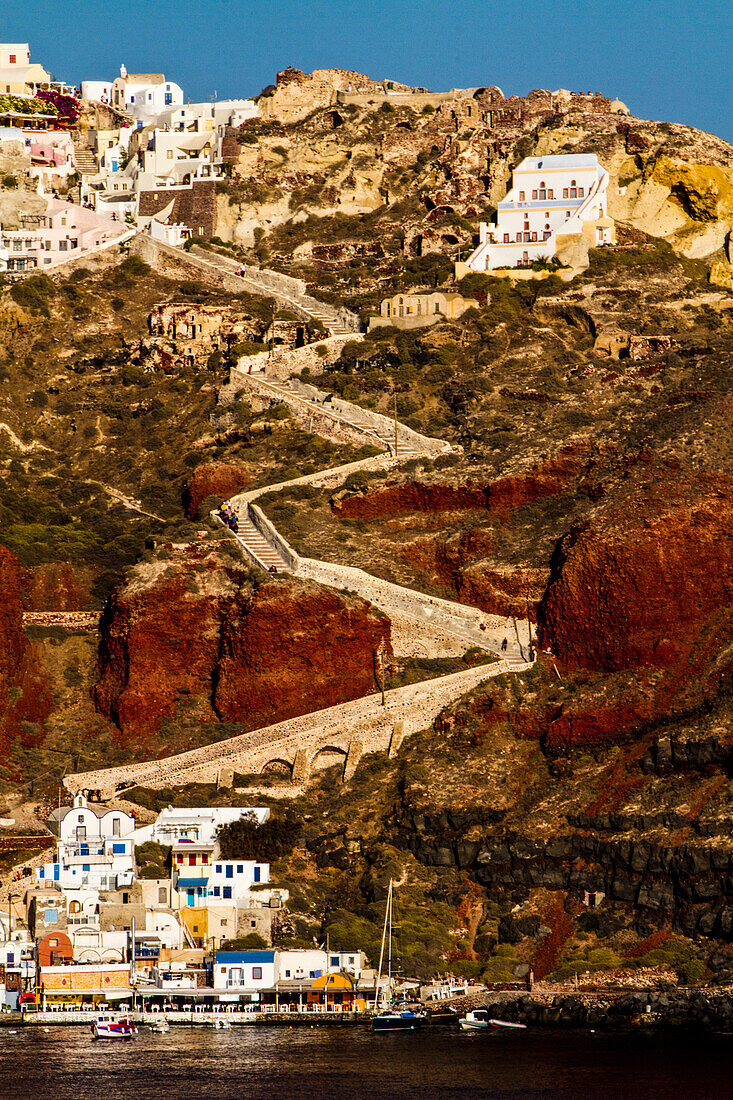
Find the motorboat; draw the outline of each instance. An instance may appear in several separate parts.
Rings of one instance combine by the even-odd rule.
[[[137,1027],[133,1016],[129,1014],[106,1012],[96,1016],[92,1022],[91,1027],[93,1039],[129,1040],[137,1036]]]
[[[527,1030],[527,1025],[503,1020],[495,1018],[490,1018],[488,1022],[492,1028],[500,1029]]]
[[[471,1011],[467,1012],[465,1017],[460,1019],[460,1027],[464,1030],[487,1030],[491,1027],[491,1022],[488,1016],[488,1012],[486,1008],[478,1008]]]
[[[372,1021],[372,1029],[375,1031],[414,1030],[423,1026],[426,1021],[426,1015],[420,1006],[415,1005],[410,1002],[403,1002],[391,1008],[384,1010],[374,1017]]]
[[[219,1030],[230,1030],[232,1026],[230,1021],[218,1015],[214,1020],[212,1025],[214,1029]]]
[[[149,1026],[152,1033],[166,1034],[171,1030],[170,1025],[166,1017],[162,1017]]]

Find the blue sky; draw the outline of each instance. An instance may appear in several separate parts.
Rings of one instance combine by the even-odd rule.
[[[124,61],[129,71],[164,71],[192,100],[250,95],[272,81],[277,70],[292,65],[308,71],[315,67],[342,67],[440,90],[452,87],[497,84],[506,94],[523,93],[535,87],[593,90],[622,99],[637,116],[691,124],[733,141],[733,80],[730,62],[733,33],[733,0],[638,0],[549,2],[545,0],[367,0],[114,0],[0,0],[0,41],[30,41],[32,56],[63,80],[111,79]]]

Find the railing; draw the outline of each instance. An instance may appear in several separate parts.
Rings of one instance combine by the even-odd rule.
[[[293,550],[258,506],[248,502],[247,511],[249,519],[265,540],[272,546],[275,551],[284,561],[291,571],[296,572],[300,561],[299,555]]]

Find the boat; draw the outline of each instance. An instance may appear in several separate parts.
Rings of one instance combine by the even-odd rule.
[[[488,1019],[488,1013],[486,1008],[477,1008],[477,1009],[467,1012],[466,1016],[459,1020],[460,1026],[463,1030],[488,1030],[492,1022]]]
[[[137,1035],[137,1027],[133,1016],[129,1014],[108,1012],[97,1015],[91,1025],[92,1034],[94,1039],[130,1040]]]
[[[390,1004],[392,992],[392,926],[393,904],[393,880],[390,879],[386,906],[378,972],[373,1009],[372,1030],[376,1032],[414,1030],[423,1026],[427,1018],[423,1007],[417,1002],[403,1001],[394,1005]],[[386,947],[387,949],[387,970],[388,976],[386,1005],[381,995],[381,979]],[[383,1003],[382,1009],[378,1012],[378,1003],[381,998]]]
[[[166,1017],[162,1017],[161,1019],[155,1021],[150,1027],[151,1032],[162,1034],[168,1033],[171,1029]]]
[[[232,1025],[230,1021],[218,1015],[214,1020],[212,1025],[214,1029],[219,1030],[227,1030],[231,1029]]]
[[[520,1023],[511,1022],[495,1018],[490,1018],[488,1022],[491,1027],[494,1028],[521,1030],[527,1030],[527,1025]]]
[[[426,1021],[426,1017],[421,1007],[409,1002],[403,1002],[391,1008],[385,1009],[372,1019],[372,1031],[414,1030],[423,1026]]]

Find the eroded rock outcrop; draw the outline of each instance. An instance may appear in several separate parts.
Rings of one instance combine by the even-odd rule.
[[[27,746],[40,744],[44,736],[43,724],[50,711],[52,703],[47,683],[36,666],[33,650],[23,632],[23,615],[27,577],[18,559],[4,547],[0,545],[0,760],[6,765],[8,749],[16,742]]]
[[[314,583],[290,578],[273,578],[260,586],[241,562],[226,557],[226,552],[197,544],[168,551],[168,561],[161,558],[137,566],[127,584],[116,592],[103,619],[99,679],[93,695],[100,711],[115,721],[125,742],[148,742],[164,720],[185,714],[201,721],[216,721],[216,716],[240,723],[243,729],[250,729],[351,699],[375,689],[374,652],[381,647],[391,654],[389,620],[359,598],[338,593]]]
[[[183,498],[184,507],[187,518],[192,520],[197,517],[200,505],[208,496],[217,496],[222,500],[226,500],[243,489],[249,483],[249,477],[242,468],[229,463],[208,463],[197,467],[192,474],[184,491]]]
[[[724,620],[733,609],[733,483],[726,477],[679,475],[667,470],[638,471],[561,540],[552,563],[552,575],[540,609],[540,642],[567,664],[608,672],[640,666],[673,667],[697,649],[704,660],[712,662],[730,634]]]

